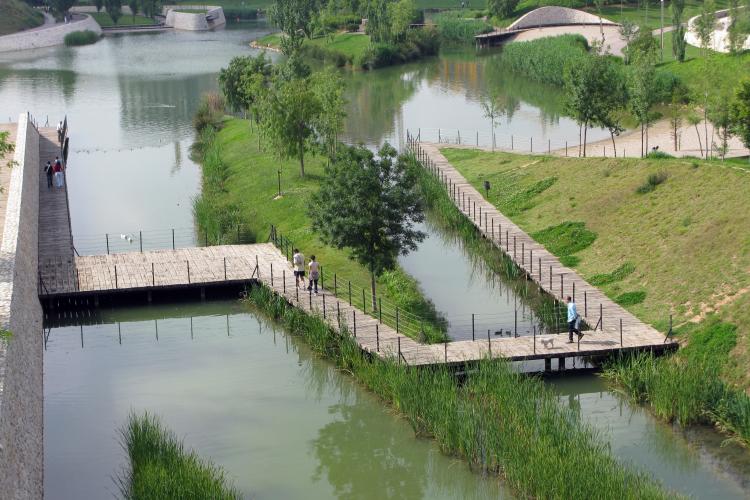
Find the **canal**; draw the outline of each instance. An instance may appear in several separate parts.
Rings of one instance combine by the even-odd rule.
[[[310,353],[306,346],[233,301],[98,311],[97,324],[56,326],[48,334],[45,356],[45,491],[49,498],[101,498],[116,492],[115,478],[126,462],[116,431],[130,411],[153,411],[200,453],[222,465],[245,494],[261,498],[399,497],[408,498],[493,498],[509,496],[498,482],[470,472],[464,463],[442,456],[433,441],[415,439],[408,425],[353,381]],[[78,48],[60,47],[0,56],[0,97],[2,121],[28,109],[39,120],[53,123],[67,113],[71,126],[69,185],[74,239],[81,253],[101,251],[105,235],[177,229],[187,245],[193,240],[192,200],[200,190],[200,168],[189,158],[193,134],[191,121],[200,93],[216,88],[216,74],[233,56],[252,53],[247,42],[269,31],[263,23],[249,23],[216,32],[106,37],[95,45]],[[575,142],[578,127],[561,113],[559,92],[502,73],[492,54],[476,58],[472,52],[456,51],[427,61],[368,73],[346,73],[348,116],[344,139],[374,146],[386,140],[398,145],[406,129],[456,139],[460,129],[466,138],[485,129],[479,101],[489,84],[502,89],[507,112],[497,127],[498,136]],[[668,487],[699,498],[747,498],[750,467],[746,453],[733,446],[722,447],[715,433],[698,430],[686,434],[654,420],[648,413],[627,403],[591,374],[549,381],[563,404],[573,405],[585,420],[601,431],[618,457],[652,473]],[[454,338],[467,338],[466,322],[472,313],[492,319],[482,329],[508,328],[512,312],[521,306],[520,329],[528,329],[532,313],[513,291],[517,284],[499,279],[488,280],[480,261],[457,241],[428,220],[428,239],[401,264],[421,282],[425,293],[449,319]]]

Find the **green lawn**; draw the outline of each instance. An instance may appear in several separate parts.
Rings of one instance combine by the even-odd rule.
[[[35,27],[41,25],[44,21],[43,15],[21,0],[0,0],[0,35],[4,35]]]
[[[731,168],[718,162],[683,159],[663,160],[550,158],[446,148],[444,155],[481,192],[484,180],[491,181],[490,201],[506,212],[510,200],[523,200],[512,219],[527,232],[534,233],[567,221],[581,222],[597,236],[591,245],[575,254],[581,261],[574,267],[581,275],[605,283],[600,287],[612,299],[629,292],[645,292],[644,302],[626,307],[643,320],[665,330],[671,312],[676,324],[702,320],[715,310],[720,319],[737,326],[737,343],[727,367],[728,379],[750,387],[750,374],[746,368],[750,358],[750,212],[747,205],[750,198],[750,172]],[[668,179],[648,194],[637,194],[636,189],[644,183],[649,175],[665,171]],[[628,274],[621,269],[625,264],[634,270]],[[540,193],[538,187],[551,184]]]
[[[174,9],[174,11],[178,13],[197,14],[207,14],[208,10],[206,9]]]
[[[347,251],[335,249],[322,243],[312,230],[308,212],[309,198],[317,190],[324,172],[324,158],[308,155],[305,159],[306,178],[299,176],[299,162],[295,160],[279,161],[270,154],[258,148],[257,136],[246,120],[230,119],[214,139],[222,162],[229,170],[221,186],[221,194],[214,198],[205,200],[209,205],[235,206],[239,208],[240,220],[255,233],[259,241],[267,241],[271,224],[276,225],[281,233],[299,247],[307,257],[314,254],[323,267],[326,286],[332,287],[334,273],[339,274],[339,295],[345,298],[349,280],[352,284],[354,303],[362,308],[362,289],[366,287],[369,298],[369,274],[366,268],[350,259]],[[416,313],[423,317],[434,316],[434,309],[425,302],[415,282],[402,271],[398,270],[378,278],[378,284],[383,301],[383,310],[395,310],[394,303],[401,308],[401,326],[408,322],[414,330],[405,333],[417,333],[419,321],[408,320],[408,313]],[[204,185],[214,174],[203,165]],[[282,197],[277,199],[279,169],[281,173]],[[197,221],[201,221],[201,210],[197,210]],[[371,311],[369,299],[366,310]],[[204,193],[211,191],[204,187]]]
[[[738,55],[713,53],[708,61],[700,56],[700,49],[694,48],[689,48],[687,54],[693,58],[681,63],[674,61],[663,64],[660,67],[668,70],[679,76],[689,88],[697,88],[706,76],[710,78],[712,87],[717,88],[721,86],[733,86],[742,78],[750,78],[750,50]],[[665,37],[665,61],[667,58],[667,45]]]
[[[154,19],[140,15],[132,16],[128,14],[123,14],[118,20],[117,26],[149,25],[152,25],[156,23]],[[103,12],[97,12],[89,13],[97,22],[102,27],[111,27],[116,26],[107,12],[101,11]]]

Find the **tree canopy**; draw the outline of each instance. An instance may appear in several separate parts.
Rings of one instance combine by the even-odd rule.
[[[373,301],[375,301],[375,277],[385,270],[395,268],[398,257],[416,249],[426,235],[413,226],[425,219],[414,172],[409,168],[407,157],[397,156],[396,150],[387,143],[378,150],[378,158],[364,146],[343,148],[337,155],[334,161],[326,167],[324,180],[319,191],[311,199],[310,212],[314,228],[324,242],[340,249],[348,248],[355,259],[370,270]]]

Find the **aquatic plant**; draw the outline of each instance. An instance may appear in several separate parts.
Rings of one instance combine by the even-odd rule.
[[[90,30],[84,30],[82,31],[74,31],[65,35],[64,40],[64,44],[67,46],[79,46],[91,44],[95,43],[99,40],[100,36],[96,33]]]
[[[151,500],[183,498],[213,500],[232,500],[241,498],[240,493],[230,485],[223,470],[198,456],[195,452],[186,450],[183,443],[172,431],[168,430],[156,416],[148,413],[137,415],[131,413],[121,432],[121,443],[129,458],[130,468],[117,479],[121,494],[127,500],[147,499]]]
[[[501,360],[486,360],[479,362],[460,385],[451,369],[440,366],[419,369],[400,364],[393,358],[385,359],[363,353],[346,330],[338,335],[320,318],[289,306],[286,301],[266,287],[258,286],[250,289],[249,302],[279,322],[292,334],[302,336],[315,351],[331,359],[344,371],[350,373],[407,419],[416,435],[434,438],[444,453],[466,459],[474,469],[504,477],[508,484],[524,496],[542,498],[666,498],[671,496],[645,474],[632,471],[618,462],[610,453],[608,446],[592,427],[581,422],[574,411],[559,405],[555,394],[538,379],[512,371],[508,363]]]

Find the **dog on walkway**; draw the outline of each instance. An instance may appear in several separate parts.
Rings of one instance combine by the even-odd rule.
[[[541,339],[541,344],[542,342],[543,346],[547,348],[547,349],[555,347],[554,346],[554,338],[551,338],[547,339]]]

